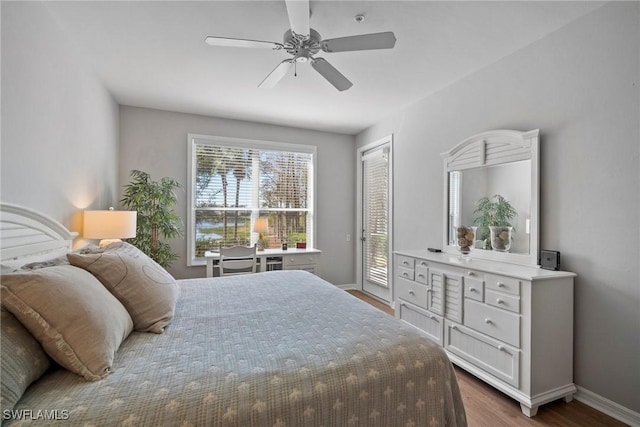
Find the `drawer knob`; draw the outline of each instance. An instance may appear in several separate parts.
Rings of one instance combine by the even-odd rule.
[[[502,282],[497,282],[497,286],[500,288],[504,288],[505,286],[506,285]]]
[[[470,292],[477,292],[477,289],[472,287],[470,288]]]
[[[426,277],[421,273],[420,272],[417,276],[417,277],[422,278]]]
[[[409,264],[410,263],[406,260],[403,260],[403,264],[408,266]]]
[[[505,351],[505,347],[503,345],[499,345],[498,348],[499,351]]]
[[[500,305],[504,304],[504,300],[503,300],[500,298],[499,298],[496,300],[497,304],[501,304]]]
[[[402,275],[405,277],[409,277],[408,273],[407,272],[403,272]]]
[[[491,324],[494,322],[489,318],[485,318],[484,321],[487,324]]]
[[[473,276],[476,274],[472,271],[468,271],[467,274],[469,276]]]
[[[413,296],[415,295],[415,292],[413,290],[409,290],[409,292],[408,293]]]
[[[453,330],[458,330],[458,329],[457,325],[452,325],[451,328]]]
[[[428,266],[428,265],[425,261],[421,261],[420,264],[422,266]]]

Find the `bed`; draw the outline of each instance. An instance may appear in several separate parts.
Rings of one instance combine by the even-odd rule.
[[[90,270],[104,254],[94,250],[79,254],[70,265],[59,251],[70,251],[73,234],[51,218],[14,205],[2,204],[2,270],[22,270],[26,264],[32,269],[3,275],[2,282],[2,421],[5,426],[53,424],[87,426],[393,426],[466,426],[465,412],[452,366],[442,348],[432,343],[416,329],[372,307],[314,275],[300,271],[281,271],[220,278],[178,280],[169,287],[177,290],[169,318],[153,313],[153,322],[147,331],[136,330],[136,317],[124,301],[125,313],[114,305],[107,313],[109,325],[118,323],[117,317],[128,318],[113,336],[116,343],[106,350],[112,354],[105,372],[73,372],[60,366],[28,326],[30,320],[17,320],[26,314],[16,308],[14,298],[26,289],[11,285],[24,275],[37,275],[41,278],[72,272],[87,281],[100,277]],[[44,366],[21,366],[41,353],[48,359]],[[84,321],[77,318],[69,325],[84,328]],[[67,311],[65,304],[53,304],[60,308],[53,315]],[[78,292],[82,293],[94,288],[83,285]],[[109,254],[122,259],[125,255],[117,251]],[[42,289],[48,293],[53,285],[46,283]]]

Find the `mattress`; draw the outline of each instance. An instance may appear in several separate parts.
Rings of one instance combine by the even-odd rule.
[[[41,425],[45,422],[69,426],[361,426],[466,425],[465,412],[452,366],[442,348],[432,343],[415,328],[374,308],[312,274],[299,271],[281,271],[220,278],[179,280],[180,294],[174,319],[163,334],[133,332],[121,346],[114,361],[112,374],[100,381],[89,382],[60,368],[48,373],[29,388],[13,410],[24,418],[5,421],[3,425]]]

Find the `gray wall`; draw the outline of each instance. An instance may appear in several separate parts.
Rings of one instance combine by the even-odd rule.
[[[118,122],[118,106],[91,69],[86,65],[65,33],[55,22],[44,3],[34,2],[1,2],[2,75],[1,188],[0,200],[15,203],[47,213],[74,231],[81,231],[81,211],[85,208],[104,208],[117,202]]]
[[[523,130],[541,128],[541,248],[561,251],[563,269],[576,272],[575,297],[574,379],[579,386],[640,413],[640,269],[639,203],[640,187],[638,168],[640,141],[640,2],[621,2],[607,5],[548,36],[379,123],[357,136],[356,145],[361,146],[390,133],[394,133],[395,177],[395,249],[441,247],[443,220],[442,216],[443,164],[440,154],[467,137],[485,130],[504,128]]]
[[[353,241],[346,243],[345,234],[353,234],[355,217],[355,162],[354,137],[351,136],[255,123],[132,107],[122,106],[120,110],[120,161],[119,180],[121,186],[128,182],[130,169],[139,169],[150,173],[155,180],[167,175],[178,180],[186,190],[187,178],[187,134],[191,133],[311,145],[317,147],[316,246],[323,251],[320,266],[320,273],[323,278],[336,285],[351,284],[355,282]],[[186,238],[171,241],[172,248],[181,256],[168,270],[177,278],[204,277],[204,267],[187,267],[186,250]],[[186,226],[186,192],[180,192],[177,210]]]
[[[368,129],[355,139],[360,146],[391,133],[395,134],[395,249],[420,248],[442,244],[442,162],[439,154],[470,135],[493,128],[542,129],[542,248],[561,250],[565,269],[577,272],[575,306],[575,380],[578,385],[640,413],[640,369],[640,272],[639,219],[640,77],[638,2],[608,5],[545,38]],[[80,231],[79,214],[83,208],[105,208],[118,202],[130,168],[145,169],[155,177],[172,176],[186,183],[186,136],[187,132],[318,145],[318,247],[323,249],[322,276],[337,285],[355,282],[353,242],[344,242],[346,233],[355,234],[355,155],[352,137],[304,130],[127,107],[119,108],[47,10],[46,2],[1,2],[2,83],[1,200],[22,204],[49,214],[73,230]],[[171,272],[180,277],[203,276],[203,267],[186,268],[186,241],[175,241],[175,248],[183,255]],[[185,215],[184,195],[179,206]]]

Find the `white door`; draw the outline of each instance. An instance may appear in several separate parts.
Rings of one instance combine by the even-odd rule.
[[[390,275],[391,241],[390,237],[391,187],[391,142],[389,141],[360,153],[362,175],[361,180],[362,195],[361,210],[361,256],[360,263],[362,270],[361,274],[363,291],[371,294],[387,302],[391,302],[392,292],[389,279]]]

